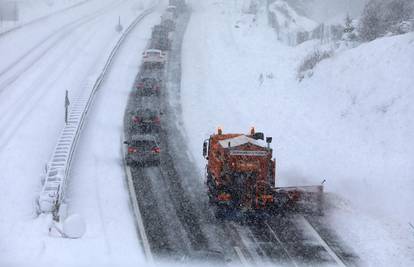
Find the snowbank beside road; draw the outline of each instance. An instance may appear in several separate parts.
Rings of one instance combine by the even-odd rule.
[[[410,207],[413,202],[414,177],[413,122],[414,112],[412,104],[414,85],[412,73],[414,62],[413,34],[381,39],[342,53],[322,62],[314,71],[314,76],[299,83],[296,79],[297,68],[306,54],[313,50],[312,45],[304,44],[296,48],[286,47],[277,41],[264,16],[260,16],[254,23],[243,23],[248,15],[243,14],[227,1],[192,1],[193,13],[184,41],[183,56],[182,97],[184,122],[191,149],[199,167],[201,178],[205,162],[201,155],[201,144],[220,125],[225,132],[248,132],[251,125],[273,137],[277,163],[277,184],[282,185],[299,185],[320,183],[323,179],[327,180],[326,189],[340,197],[333,198],[338,212],[333,214],[331,220],[339,235],[350,244],[367,264],[387,266],[392,265],[395,255],[401,256],[401,265],[412,265],[414,261],[409,243],[414,241],[408,223],[414,220]],[[376,232],[383,234],[374,238]]]
[[[370,211],[376,211],[387,217],[399,217],[404,221],[414,221],[414,213],[407,210],[407,203],[414,203],[414,179],[414,164],[412,160],[414,156],[414,108],[412,100],[414,99],[414,77],[412,73],[414,66],[414,34],[379,39],[344,52],[321,62],[314,71],[314,76],[303,81],[298,88],[303,92],[301,101],[310,120],[324,124],[311,127],[323,131],[323,138],[316,139],[321,145],[319,151],[325,160],[321,162],[314,162],[311,171],[316,173],[321,169],[333,182],[331,188],[345,197],[351,192],[355,203],[365,202]]]

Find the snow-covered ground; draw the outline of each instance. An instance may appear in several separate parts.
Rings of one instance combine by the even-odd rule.
[[[41,266],[45,264],[85,266],[96,265],[101,266],[119,264],[123,266],[142,264],[143,260],[140,250],[140,246],[129,206],[128,191],[124,183],[124,175],[122,167],[120,147],[123,113],[128,95],[140,63],[139,59],[150,35],[151,26],[158,22],[161,13],[157,11],[143,21],[128,39],[113,67],[114,71],[110,75],[97,95],[96,106],[91,108],[91,116],[86,120],[91,124],[86,127],[78,148],[79,156],[75,161],[69,188],[69,213],[80,213],[87,223],[87,233],[81,240],[71,240],[54,237],[48,234],[49,216],[36,217],[34,204],[40,189],[40,175],[43,171],[44,164],[48,161],[63,125],[64,112],[63,107],[65,90],[69,89],[71,99],[82,93],[82,87],[90,81],[97,78],[112,48],[119,37],[115,27],[119,14],[125,26],[143,11],[139,9],[153,3],[149,1],[106,1],[99,4],[89,6],[89,10],[81,9],[79,16],[94,12],[106,6],[111,5],[102,15],[57,39],[57,43],[25,69],[16,80],[7,85],[3,82],[0,94],[0,106],[2,114],[0,121],[0,187],[4,189],[0,202],[0,266]],[[0,45],[14,47],[9,44],[36,43],[36,33],[45,35],[55,30],[50,21],[39,28],[29,30],[31,35],[24,39],[16,32],[0,40]],[[18,50],[1,50],[0,57],[19,56]],[[69,19],[65,14],[54,19],[53,24],[67,23]]]
[[[18,21],[0,21],[0,34],[9,30],[20,27],[28,23],[55,13],[74,6],[81,5],[92,0],[21,0],[17,1],[18,17]]]
[[[413,99],[414,79],[412,72],[414,65],[414,33],[381,39],[338,54],[317,66],[313,76],[299,83],[296,79],[297,69],[303,58],[314,49],[314,42],[309,42],[297,47],[288,47],[278,42],[274,32],[268,25],[263,11],[255,21],[232,1],[192,1],[193,13],[184,41],[183,54],[182,100],[185,126],[191,149],[202,175],[204,162],[201,153],[201,143],[220,126],[227,132],[247,132],[252,125],[269,136],[273,136],[278,168],[278,185],[317,184],[326,179],[326,190],[333,195],[330,199],[336,210],[330,217],[332,225],[367,266],[389,266],[394,265],[409,266],[414,264],[414,230],[409,225],[414,219],[411,203],[414,203],[414,164],[412,160],[414,153]]]

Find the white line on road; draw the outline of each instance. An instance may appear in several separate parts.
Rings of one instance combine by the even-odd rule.
[[[252,261],[259,265],[263,265],[258,263],[263,261],[266,254],[263,250],[259,244],[259,242],[254,236],[254,235],[249,228],[250,227],[240,227],[237,223],[231,222],[230,224],[240,238],[241,244],[245,247],[252,258]],[[247,236],[252,241],[246,239]],[[260,251],[260,253],[257,252]]]
[[[347,266],[344,263],[329,246],[322,238],[310,223],[302,216],[298,216],[300,220],[301,220],[303,224],[309,231],[309,232],[313,234],[313,235],[324,248],[333,259],[334,259],[338,266],[345,267]]]
[[[234,249],[240,260],[243,266],[249,266],[248,262],[246,258],[239,247],[238,246],[234,246]]]
[[[266,226],[267,226],[274,237],[278,242],[281,247],[282,247],[286,254],[289,258],[294,266],[296,267],[300,266],[297,263],[290,254],[281,241],[277,235],[273,230],[268,224],[266,221]]]
[[[132,179],[132,175],[130,167],[128,166],[127,165],[125,161],[125,157],[123,156],[125,169],[125,172],[127,176],[128,187],[133,210],[135,215],[139,233],[142,242],[145,255],[146,256],[149,263],[152,264],[154,261],[153,257],[149,243],[148,238],[145,231],[145,227],[143,223],[142,216],[139,207],[137,199],[134,185]],[[122,151],[122,155],[125,155],[124,153],[124,149],[123,140],[125,140],[125,138],[124,137],[121,141]]]

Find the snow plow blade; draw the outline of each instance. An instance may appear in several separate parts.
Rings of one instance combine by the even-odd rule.
[[[276,206],[279,213],[282,208],[283,211],[292,212],[311,214],[323,215],[323,200],[324,190],[323,185],[319,185],[315,186],[276,187],[274,190],[274,199],[277,199]]]

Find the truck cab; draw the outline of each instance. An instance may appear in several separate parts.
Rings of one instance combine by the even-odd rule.
[[[270,147],[271,138],[267,138],[265,144],[263,133],[257,133],[252,129],[250,134],[223,134],[220,128],[216,134],[212,135],[203,143],[203,154],[207,161],[207,177],[206,181],[210,202],[221,208],[230,209],[238,209],[252,211],[262,209],[273,202],[273,197],[272,193],[275,183],[275,162],[272,158],[272,150]]]

